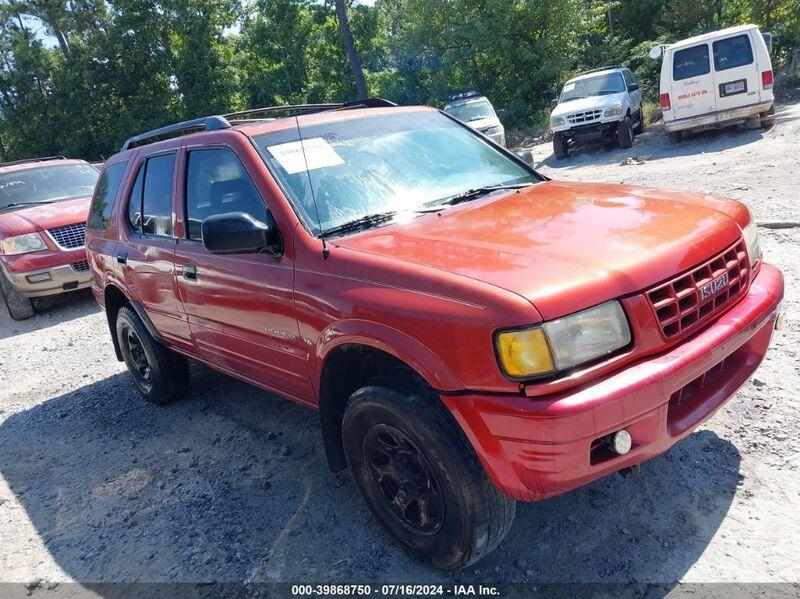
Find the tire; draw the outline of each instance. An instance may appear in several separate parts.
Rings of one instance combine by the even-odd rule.
[[[683,140],[683,135],[682,131],[673,131],[668,133],[668,139],[670,143],[675,144],[679,143]]]
[[[29,319],[35,315],[35,308],[31,299],[24,296],[15,288],[7,278],[4,273],[0,272],[0,287],[4,301],[9,314],[13,320],[18,321]]]
[[[773,104],[769,110],[761,114],[760,124],[762,129],[767,129],[773,125],[775,121],[775,109]]]
[[[626,116],[620,123],[617,128],[617,143],[620,148],[629,148],[633,146],[634,136],[630,117]]]
[[[639,110],[638,116],[639,120],[637,125],[634,130],[635,135],[640,135],[644,132],[645,128],[645,121],[644,116],[642,110]]]
[[[555,132],[553,138],[553,149],[556,160],[562,160],[568,157],[567,143],[563,132]]]
[[[116,321],[116,332],[123,358],[135,385],[147,401],[159,405],[163,405],[187,395],[189,383],[189,372],[187,359],[169,350],[153,338],[136,312],[126,305],[120,309]]]
[[[343,419],[342,437],[347,464],[368,505],[384,528],[398,540],[405,549],[419,559],[439,569],[456,570],[472,564],[495,549],[510,529],[515,513],[515,501],[498,491],[488,478],[466,437],[438,398],[425,389],[396,387],[382,380],[356,391],[349,399]]]

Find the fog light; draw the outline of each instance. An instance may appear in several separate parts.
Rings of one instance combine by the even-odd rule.
[[[43,282],[50,281],[52,278],[49,272],[42,272],[44,273],[39,273],[25,276],[30,283],[39,283]]]
[[[613,434],[611,441],[611,446],[614,452],[621,455],[627,454],[630,450],[632,446],[632,440],[631,436],[627,430],[623,429]]]

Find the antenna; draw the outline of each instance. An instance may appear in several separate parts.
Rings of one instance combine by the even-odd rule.
[[[307,156],[305,151],[303,138],[299,124],[299,119],[296,113],[294,117],[296,123],[296,127],[303,157],[306,173],[318,223],[318,226],[320,230],[320,238],[322,242],[323,249],[322,250],[323,259],[327,260],[330,252],[328,250],[322,226],[312,180],[308,166]]]

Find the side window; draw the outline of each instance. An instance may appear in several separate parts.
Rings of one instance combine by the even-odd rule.
[[[244,212],[261,221],[266,221],[267,208],[237,155],[232,150],[225,148],[191,150],[188,155],[188,164],[186,176],[186,196],[187,238],[197,240],[202,240],[201,230],[203,221],[211,215],[233,212]]]
[[[710,72],[710,64],[709,49],[707,43],[675,51],[673,58],[673,79],[677,81],[707,74]]]
[[[142,196],[142,233],[151,235],[172,236],[172,192],[173,174],[176,156],[172,153],[158,156],[147,159]]]
[[[127,165],[127,161],[108,166],[102,171],[95,189],[89,212],[87,227],[96,230],[105,230],[108,226],[116,195],[120,185],[125,169]]]
[[[139,169],[137,176],[128,201],[127,221],[132,229],[141,233],[142,197],[142,192],[145,169],[144,163]]]
[[[713,50],[715,70],[721,71],[753,63],[753,54],[752,49],[748,35],[741,35],[716,41],[713,44]]]
[[[630,71],[626,69],[622,71],[625,82],[626,87],[628,87],[634,82],[633,77]]]

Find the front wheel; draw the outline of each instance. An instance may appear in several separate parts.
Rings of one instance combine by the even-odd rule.
[[[475,562],[493,550],[508,532],[515,514],[515,502],[498,491],[489,480],[468,441],[438,398],[423,390],[386,387],[383,380],[380,385],[362,387],[350,397],[343,420],[342,438],[348,466],[368,505],[382,525],[412,554],[439,569],[456,570]]]
[[[22,295],[11,283],[7,278],[4,273],[0,272],[0,288],[6,307],[11,318],[17,321],[29,319],[35,315],[35,309],[32,300]]]
[[[620,148],[628,148],[632,147],[634,139],[634,135],[630,118],[631,117],[627,116],[619,123],[617,130],[617,141]]]
[[[563,132],[555,132],[553,138],[553,149],[556,160],[562,160],[567,158],[568,154],[567,145],[567,141],[565,136]]]
[[[138,314],[128,306],[121,308],[117,316],[116,327],[117,338],[124,360],[136,387],[146,400],[155,404],[162,405],[179,398],[187,394],[189,381],[188,361],[183,357],[170,351],[155,339],[148,331]]]

